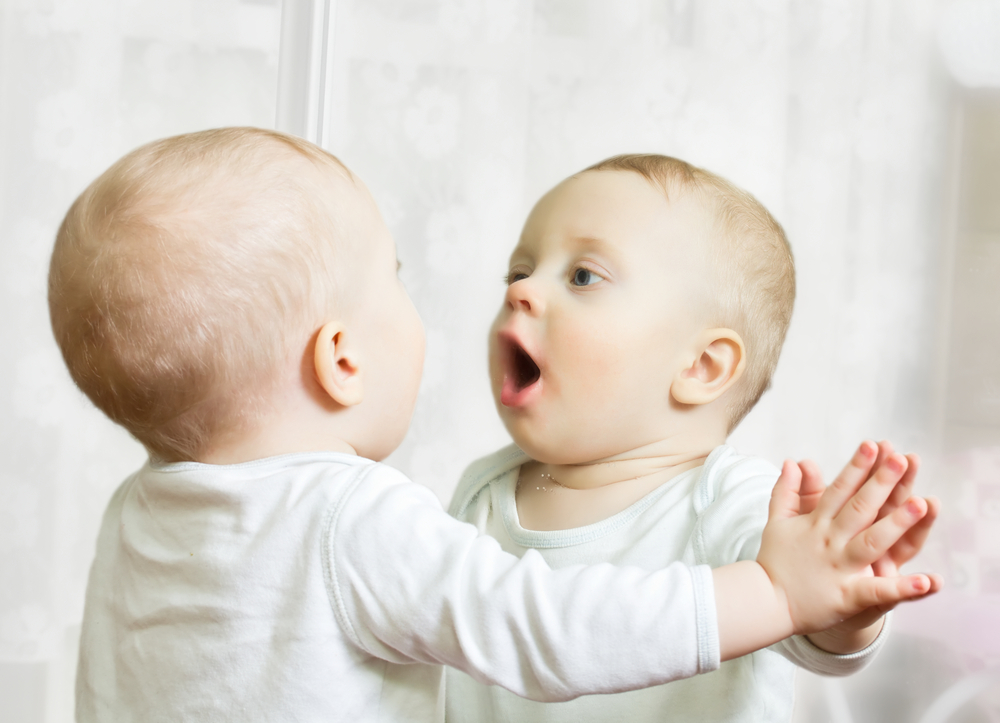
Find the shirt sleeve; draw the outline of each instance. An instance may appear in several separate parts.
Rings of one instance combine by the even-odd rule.
[[[676,564],[654,572],[605,564],[551,570],[537,551],[529,550],[522,559],[504,552],[493,538],[479,535],[474,527],[446,515],[435,495],[384,465],[373,465],[328,511],[323,547],[327,586],[338,622],[355,644],[369,654],[392,662],[445,664],[462,670],[481,683],[500,685],[518,695],[540,701],[566,701],[584,694],[618,692],[656,685],[716,669],[719,665],[718,631],[710,567]]]
[[[891,613],[883,617],[883,626],[875,640],[865,648],[854,653],[840,655],[825,651],[813,644],[804,636],[793,636],[777,643],[769,648],[800,667],[818,674],[828,676],[847,676],[862,670],[870,664],[884,644],[888,636]]]

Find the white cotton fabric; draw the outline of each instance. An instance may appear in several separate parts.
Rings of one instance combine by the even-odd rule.
[[[342,453],[288,455],[229,467],[187,463],[145,466],[119,487],[104,516],[88,585],[77,685],[77,719],[83,723],[270,721],[438,721],[443,718],[442,663],[459,667],[474,679],[542,700],[566,700],[587,692],[605,692],[656,684],[718,667],[718,646],[710,569],[677,564],[655,572],[603,565],[550,570],[539,553],[527,552],[521,559],[501,551],[496,541],[446,515],[434,494],[386,466]]]
[[[729,446],[716,447],[703,466],[681,473],[614,517],[583,527],[558,531],[530,531],[518,523],[515,495],[520,466],[530,459],[514,445],[471,464],[460,482],[449,511],[459,519],[474,523],[481,532],[497,540],[503,549],[518,556],[539,553],[554,569],[603,562],[655,570],[678,562],[716,567],[757,557],[771,493],[780,471],[764,461],[739,455]],[[460,671],[447,670],[447,723],[571,723],[694,721],[705,723],[728,721],[789,721],[792,715],[794,664],[827,675],[850,675],[869,663],[886,638],[886,628],[863,652],[840,656],[822,651],[803,637],[793,637],[764,650],[726,662],[714,672],[652,688],[609,695],[590,695],[567,702],[540,703],[520,698],[500,688],[484,685]]]

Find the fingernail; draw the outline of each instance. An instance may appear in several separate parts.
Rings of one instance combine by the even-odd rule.
[[[915,498],[910,498],[906,504],[906,511],[910,513],[911,515],[916,516],[921,513],[921,509]]]
[[[913,587],[915,591],[919,592],[923,592],[929,588],[929,582],[926,578],[922,577],[918,577],[913,583]]]
[[[877,450],[874,443],[869,440],[864,440],[861,444],[859,448],[859,452],[866,457],[872,457]]]
[[[894,454],[887,459],[887,464],[892,471],[898,473],[904,471],[906,466],[905,462],[905,458],[900,457],[898,454]]]

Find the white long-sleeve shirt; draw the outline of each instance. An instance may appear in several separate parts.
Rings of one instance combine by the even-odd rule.
[[[678,563],[656,571],[606,565],[549,567],[539,553],[505,554],[495,540],[446,515],[434,495],[389,467],[343,453],[292,454],[228,467],[187,463],[145,466],[119,487],[105,513],[88,584],[77,684],[77,719],[82,722],[227,721],[434,721],[443,718],[442,663],[463,669],[473,681],[498,684],[519,694],[552,701],[655,684],[712,670],[719,665],[716,617],[710,568]]]
[[[707,565],[714,567],[756,558],[767,517],[769,499],[779,471],[766,461],[740,456],[729,446],[716,447],[703,466],[681,473],[615,516],[585,527],[556,531],[532,531],[519,526],[515,493],[520,468],[529,458],[514,445],[471,464],[457,487],[450,510],[457,518],[474,523],[481,532],[497,540],[503,549],[517,556],[539,554],[555,569],[605,562],[654,570],[681,562],[691,566]],[[502,689],[484,684],[459,671],[447,671],[447,723],[579,723],[693,721],[712,723],[724,721],[773,722],[790,720],[793,700],[794,663],[813,671],[830,675],[847,675],[867,665],[885,640],[886,627],[868,649],[849,655],[834,655],[821,650],[802,637],[792,637],[769,648],[723,663],[717,671],[651,688],[612,695],[591,695],[567,702],[543,703],[519,698]]]

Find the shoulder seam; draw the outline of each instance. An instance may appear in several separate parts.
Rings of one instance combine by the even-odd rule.
[[[703,518],[706,511],[714,500],[712,485],[716,475],[716,469],[719,459],[727,455],[732,448],[726,445],[720,445],[711,452],[703,465],[694,495],[696,520],[692,538],[696,564],[708,564],[706,550],[706,543],[704,537],[704,529]]]
[[[341,627],[355,645],[364,650],[368,650],[349,618],[339,586],[339,581],[332,556],[331,547],[335,529],[344,506],[359,485],[378,467],[378,463],[362,466],[359,473],[338,500],[327,508],[321,528],[321,554],[327,593],[331,600],[333,611]]]
[[[505,471],[510,461],[524,454],[514,443],[505,448],[500,450],[489,456],[495,458],[486,469],[476,475],[466,489],[458,488],[448,509],[448,513],[457,519],[461,519],[479,492],[502,474],[499,470]],[[476,461],[483,461],[487,457]],[[476,464],[474,461],[470,467]]]

